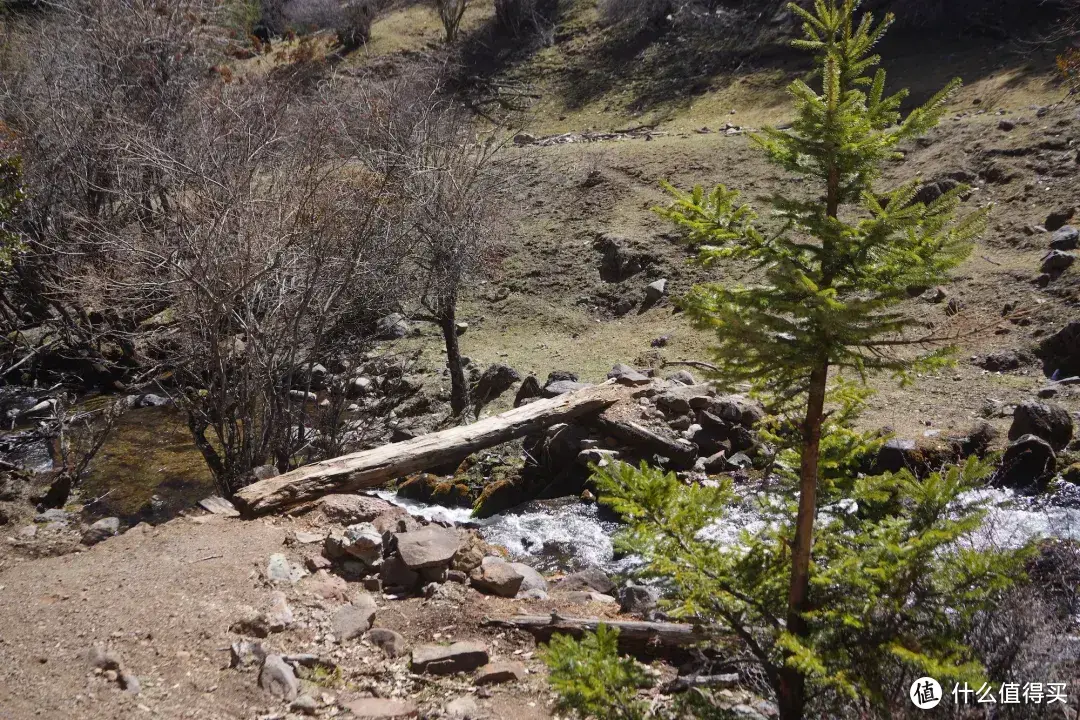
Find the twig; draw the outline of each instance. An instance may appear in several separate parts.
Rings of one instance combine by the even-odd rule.
[[[666,366],[684,366],[693,367],[706,370],[713,372],[720,372],[720,368],[708,362],[692,360],[683,360],[679,361],[668,361],[663,364]]]
[[[986,255],[982,255],[981,258],[986,261],[996,266],[1001,266],[1002,264],[998,262],[993,260],[989,257]]]
[[[191,561],[190,565],[191,564],[210,560],[215,559],[219,559],[224,556],[220,554],[214,554]]]

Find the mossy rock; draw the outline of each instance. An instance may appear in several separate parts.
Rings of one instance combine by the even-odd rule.
[[[421,473],[409,477],[397,487],[397,495],[403,498],[424,502],[431,502],[436,486],[439,481],[439,477],[426,473]]]
[[[447,480],[439,483],[434,486],[431,497],[431,501],[437,504],[445,506],[468,506],[471,502],[471,492],[469,487],[462,483],[457,483]]]
[[[507,510],[521,503],[525,500],[523,489],[513,481],[504,479],[490,483],[486,486],[474,505],[473,516],[477,518],[486,518]]]
[[[1067,466],[1062,473],[1062,476],[1065,481],[1076,485],[1080,485],[1080,461]]]

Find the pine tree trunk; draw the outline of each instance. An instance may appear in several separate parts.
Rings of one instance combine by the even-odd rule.
[[[809,573],[815,516],[819,453],[828,368],[827,362],[811,371],[807,411],[805,420],[800,475],[800,493],[795,535],[792,551],[792,573],[789,594],[787,628],[794,635],[803,636],[807,629],[802,614],[807,609]],[[802,720],[805,701],[805,678],[797,669],[785,667],[781,673],[781,686],[779,694],[780,720]]]
[[[456,323],[456,311],[453,303],[449,303],[449,309],[443,312],[440,320],[446,348],[447,360],[451,383],[451,409],[454,415],[460,415],[468,405],[468,390],[462,366]]]

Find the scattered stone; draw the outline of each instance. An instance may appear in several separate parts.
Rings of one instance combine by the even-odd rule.
[[[265,691],[289,701],[293,700],[297,697],[299,690],[299,683],[292,669],[280,655],[267,655],[263,662],[258,679],[259,686]]]
[[[444,712],[447,717],[453,720],[479,720],[484,716],[476,700],[470,695],[466,695],[449,702],[444,708]]]
[[[119,671],[121,667],[121,662],[119,656],[101,644],[97,644],[92,646],[88,653],[87,658],[88,663],[94,668],[105,671],[110,670]]]
[[[344,703],[343,707],[354,715],[357,720],[394,720],[419,717],[419,710],[413,701],[378,698],[363,698]]]
[[[638,385],[644,385],[650,383],[650,378],[644,374],[625,364],[618,363],[607,374],[608,379],[614,379],[621,384],[633,386]]]
[[[1048,215],[1042,226],[1049,232],[1053,232],[1062,228],[1074,217],[1075,212],[1075,208],[1069,207],[1056,210]]]
[[[82,536],[81,541],[82,545],[93,546],[119,533],[120,520],[115,517],[108,517],[99,520],[92,524],[88,530]]]
[[[281,554],[274,554],[270,556],[265,573],[266,579],[270,582],[276,584],[286,583],[293,584],[305,576],[306,572],[300,567],[289,562],[285,555]]]
[[[1053,449],[1049,443],[1036,435],[1028,434],[1017,439],[1009,445],[1004,454],[1001,465],[996,476],[996,482],[1006,487],[1021,489],[1042,485],[1056,470],[1056,456]]]
[[[347,554],[360,560],[369,567],[377,566],[381,563],[383,555],[383,536],[374,525],[368,522],[351,525],[345,529],[346,544],[343,549]]]
[[[515,597],[523,584],[524,578],[512,565],[501,558],[493,556],[484,558],[480,567],[473,570],[470,576],[472,586],[483,592],[504,597]]]
[[[475,684],[479,686],[521,681],[526,677],[527,671],[523,663],[515,661],[496,661],[483,666],[476,673]]]
[[[603,570],[595,566],[591,566],[583,570],[568,575],[555,583],[555,588],[562,591],[594,590],[599,593],[610,594],[616,590],[616,585]]]
[[[199,505],[204,509],[213,514],[228,517],[239,517],[240,513],[236,509],[231,502],[219,496],[210,496],[199,501]]]
[[[1052,250],[1066,251],[1080,248],[1080,230],[1072,226],[1064,226],[1053,233],[1049,246]]]
[[[230,644],[230,668],[245,669],[257,666],[261,666],[266,657],[266,652],[260,643],[244,640]]]
[[[482,643],[466,641],[456,642],[449,646],[427,645],[412,650],[411,668],[414,672],[438,675],[472,671],[487,664],[489,660],[488,651]]]
[[[374,620],[377,610],[376,601],[367,593],[358,593],[352,598],[352,603],[341,608],[334,614],[332,621],[332,627],[334,635],[338,642],[346,642],[360,637],[370,629]]]
[[[1028,400],[1017,405],[1014,411],[1012,424],[1008,434],[1009,440],[1016,440],[1022,436],[1031,434],[1048,441],[1052,448],[1058,452],[1067,446],[1073,435],[1073,420],[1066,409],[1052,402],[1041,402],[1034,400]]]
[[[366,633],[365,637],[370,643],[381,650],[390,658],[395,658],[403,655],[407,647],[405,638],[399,633],[393,630],[385,628],[372,628]]]
[[[652,303],[659,301],[666,294],[667,286],[667,279],[661,279],[651,283],[646,286],[645,293],[646,301]]]
[[[626,586],[619,591],[618,596],[621,612],[644,616],[656,608],[660,595],[659,589],[647,586],[634,584]]]
[[[1058,250],[1052,250],[1044,256],[1040,269],[1044,273],[1053,275],[1063,272],[1073,265],[1076,259],[1075,255],[1071,253]]]
[[[430,525],[416,531],[395,534],[398,553],[407,568],[414,571],[426,568],[449,565],[457,552],[461,549],[462,537],[458,531],[434,525]]]
[[[289,709],[294,712],[304,715],[313,715],[317,714],[319,707],[318,701],[314,699],[311,695],[303,694],[299,696],[290,704]]]
[[[981,360],[980,365],[983,369],[994,372],[1001,372],[1014,370],[1020,367],[1022,363],[1022,359],[1019,353],[1014,350],[1004,350],[991,353]]]
[[[559,594],[569,604],[586,604],[591,603],[618,604],[619,601],[613,596],[593,591],[585,591],[577,590]]]

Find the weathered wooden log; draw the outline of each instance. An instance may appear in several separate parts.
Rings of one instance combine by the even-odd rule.
[[[459,459],[465,455],[521,437],[554,424],[599,411],[640,391],[610,382],[550,399],[536,401],[469,425],[456,427],[404,441],[315,463],[244,487],[233,496],[232,501],[246,515],[258,515],[278,511],[332,492],[349,492],[375,487],[387,481]]]
[[[544,643],[555,634],[567,634],[578,638],[585,632],[594,632],[601,623],[619,630],[618,641],[621,652],[648,657],[664,657],[669,659],[685,657],[691,648],[707,638],[702,631],[689,624],[662,622],[609,620],[604,618],[568,618],[555,613],[547,616],[511,616],[486,618],[481,625],[520,629],[528,632]]]

